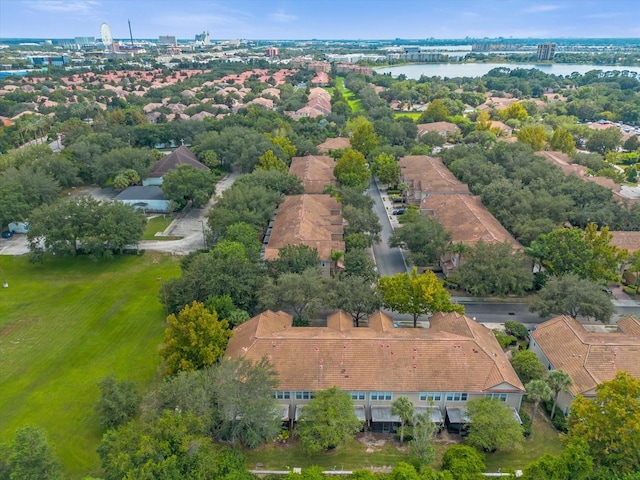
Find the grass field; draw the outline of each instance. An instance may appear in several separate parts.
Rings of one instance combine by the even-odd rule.
[[[344,77],[336,77],[336,87],[342,94],[346,100],[351,109],[351,111],[355,113],[359,112],[364,111],[361,100],[356,98],[355,99],[355,94],[344,86]]]
[[[415,121],[419,119],[422,114],[423,113],[417,112],[396,112],[398,113],[394,113],[394,118],[404,117],[408,117]]]
[[[156,236],[156,233],[164,231],[171,223],[173,219],[170,215],[163,215],[151,218],[147,221],[143,235],[142,240],[174,240],[182,238],[178,236]]]
[[[0,442],[11,441],[17,428],[32,424],[45,429],[70,478],[79,478],[90,473],[98,474],[99,460],[95,450],[102,434],[93,408],[99,397],[98,381],[109,374],[135,381],[143,392],[158,376],[159,357],[156,349],[161,342],[164,328],[163,305],[158,301],[159,278],[167,279],[179,275],[178,262],[170,257],[151,252],[140,257],[128,256],[97,262],[86,258],[64,259],[46,259],[43,264],[30,264],[25,257],[0,257],[0,263],[10,287],[0,289],[0,426]]]

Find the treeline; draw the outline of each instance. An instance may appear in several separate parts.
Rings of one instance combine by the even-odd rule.
[[[634,205],[630,206],[614,200],[612,191],[593,182],[586,181],[572,175],[565,175],[559,168],[552,165],[542,157],[536,156],[528,146],[521,144],[509,144],[501,142],[487,151],[477,147],[459,146],[444,152],[442,157],[444,162],[460,181],[468,184],[472,193],[481,197],[483,203],[516,239],[527,246],[541,234],[545,234],[566,223],[583,228],[592,222],[601,226],[609,226],[611,230],[640,230],[640,207]]]

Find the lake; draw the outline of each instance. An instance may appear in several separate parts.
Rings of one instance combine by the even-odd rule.
[[[503,67],[511,69],[519,68],[524,69],[536,68],[548,74],[561,75],[570,75],[574,72],[581,74],[594,70],[613,71],[624,71],[626,70],[640,74],[640,67],[612,66],[598,66],[582,64],[551,64],[547,65],[525,64],[470,63],[451,63],[445,64],[429,63],[427,64],[414,64],[380,68],[375,70],[381,74],[386,74],[390,73],[394,78],[403,73],[408,78],[417,80],[423,75],[429,77],[434,76],[443,77],[480,77],[486,74],[494,68]]]

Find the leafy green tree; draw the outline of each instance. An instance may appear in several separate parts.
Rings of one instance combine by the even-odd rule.
[[[324,450],[334,449],[340,446],[359,431],[362,427],[362,423],[355,414],[353,401],[348,393],[342,391],[335,387],[324,390],[318,391],[315,396],[302,410],[296,429],[296,433],[299,438],[304,450],[310,453],[318,453]]]
[[[390,185],[394,185],[398,183],[400,178],[400,166],[394,156],[386,153],[380,153],[375,159],[373,164],[374,166],[374,173],[383,184]]]
[[[568,373],[562,370],[552,370],[547,375],[545,379],[553,394],[553,404],[550,417],[553,419],[555,415],[558,397],[561,392],[569,392],[569,388],[572,386],[573,382]]]
[[[504,325],[505,327],[505,332],[509,335],[515,336],[518,340],[526,340],[528,337],[528,330],[526,326],[519,322],[513,321],[506,321]]]
[[[533,351],[529,350],[520,350],[515,352],[511,361],[513,367],[523,384],[527,384],[533,380],[542,380],[545,376],[547,372],[546,367],[542,364]]]
[[[209,171],[197,170],[189,165],[182,165],[164,175],[163,182],[161,187],[166,197],[176,205],[176,209],[181,209],[190,202],[195,208],[199,208],[205,205],[215,191],[215,175]]]
[[[606,129],[593,131],[590,137],[587,141],[586,146],[589,151],[599,153],[603,155],[608,152],[616,150],[622,143],[622,132],[616,127],[611,127]]]
[[[347,150],[338,160],[334,168],[334,175],[341,184],[350,187],[356,187],[364,190],[368,185],[370,178],[370,172],[363,154],[358,151],[352,150]]]
[[[524,439],[522,427],[515,418],[511,410],[505,403],[495,399],[485,398],[480,398],[467,401],[467,411],[471,421],[469,433],[466,442],[478,450],[488,452],[515,450],[521,449]]]
[[[590,453],[597,465],[610,468],[615,472],[622,473],[636,472],[640,470],[640,438],[638,434],[640,422],[640,381],[628,372],[619,371],[613,379],[602,383],[596,387],[595,400],[578,395],[572,403],[568,420],[568,439],[570,444],[582,440],[586,442]]]
[[[159,480],[213,478],[227,479],[229,475],[236,471],[245,469],[244,460],[238,453],[233,450],[217,446],[206,433],[202,421],[189,413],[184,414],[168,410],[161,417],[150,422],[135,420],[128,423],[115,430],[111,430],[106,433],[97,449],[106,480],[119,480],[125,478],[151,478]]]
[[[633,183],[637,183],[638,179],[638,173],[637,168],[633,165],[627,169],[626,174],[626,180],[629,182]]]
[[[11,480],[60,480],[64,477],[60,463],[48,441],[45,431],[39,428],[31,426],[27,426],[17,431],[12,445],[9,452],[8,463],[8,468],[10,473],[8,477]]]
[[[382,294],[383,302],[387,308],[403,314],[411,314],[413,318],[414,328],[417,327],[417,321],[420,316],[437,312],[464,312],[464,307],[451,303],[450,295],[432,271],[428,271],[419,275],[415,266],[411,273],[402,273],[391,276],[382,277],[379,281],[379,288]]]
[[[277,402],[273,395],[279,384],[277,372],[265,357],[256,363],[243,358],[229,360],[225,359],[209,372],[205,373],[205,382],[214,382],[215,388],[212,414],[215,422],[213,429],[215,438],[235,444],[239,443],[250,448],[254,448],[275,438],[281,428],[281,418]]]
[[[594,469],[593,460],[589,454],[587,444],[583,441],[566,444],[561,456],[553,456],[549,454],[544,455],[525,467],[523,471],[523,480],[585,480],[592,477]]]
[[[284,161],[276,156],[272,150],[267,150],[264,154],[259,157],[258,162],[255,168],[259,170],[276,170],[284,172],[288,172],[288,167]]]
[[[102,203],[90,197],[85,197],[68,200],[62,200],[34,211],[31,217],[31,226],[27,236],[31,253],[35,259],[40,259],[46,252],[61,256],[72,256],[83,253],[99,258],[109,258],[115,253],[121,253],[127,245],[137,244],[142,236],[146,220],[144,216],[131,207],[120,202]]]
[[[484,478],[482,475],[486,468],[483,456],[475,449],[471,447],[463,445],[452,445],[445,452],[442,459],[442,470],[450,472],[455,480],[478,480]]]
[[[529,115],[524,105],[519,102],[517,102],[504,109],[499,111],[498,113],[500,117],[503,121],[514,119],[520,121],[526,120]]]
[[[171,314],[167,319],[168,326],[165,331],[164,343],[160,349],[160,355],[165,359],[165,374],[173,375],[180,371],[188,371],[200,369],[212,364],[222,357],[231,334],[227,320],[218,320],[217,312],[211,313],[200,303],[195,301],[190,305],[185,306],[178,315]]]
[[[420,466],[421,468],[432,463],[435,459],[435,448],[433,440],[437,429],[436,425],[432,422],[430,412],[415,415],[413,419],[412,438],[408,444],[408,449],[416,464]]]
[[[304,193],[304,188],[302,184],[302,180],[296,175],[289,174],[278,170],[260,170],[258,169],[247,175],[244,175],[237,179],[232,188],[239,187],[259,188],[271,192],[275,192],[282,195],[295,195]]]
[[[554,132],[550,140],[550,143],[552,150],[559,151],[565,153],[569,155],[573,155],[576,151],[575,142],[571,133],[567,130],[563,128],[557,128]]]
[[[301,273],[283,273],[275,280],[269,278],[259,290],[260,303],[263,309],[277,310],[285,308],[291,308],[296,318],[302,320],[308,320],[312,318],[323,304],[325,300],[325,283],[317,268],[310,268]]]
[[[345,275],[340,277],[336,277],[331,281],[332,292],[330,303],[332,307],[339,309],[343,311],[351,316],[356,327],[359,326],[360,321],[379,310],[381,306],[381,300],[375,284],[369,279],[356,275]]]
[[[444,121],[448,118],[449,112],[445,104],[442,99],[435,99],[429,103],[428,107],[419,119],[419,123],[430,123]]]
[[[285,273],[293,273],[300,274],[309,269],[316,269],[320,266],[320,261],[317,249],[304,244],[298,245],[287,245],[279,249],[279,254],[278,258],[267,262],[267,269],[275,278]]]
[[[404,435],[404,429],[405,425],[411,423],[413,419],[414,415],[414,406],[407,396],[401,396],[396,399],[392,402],[391,409],[391,414],[399,417],[401,425],[400,428],[400,443],[403,443]]]
[[[113,180],[113,185],[115,189],[123,190],[132,185],[134,185],[140,182],[140,178],[139,173],[132,169],[124,169],[115,176]]]
[[[407,247],[410,251],[410,259],[414,265],[436,265],[440,260],[451,240],[451,234],[444,229],[439,221],[429,216],[423,215],[416,215],[413,219],[405,222],[401,228],[395,229],[390,239],[390,246],[395,247],[403,245]]]
[[[258,232],[253,226],[243,222],[239,222],[229,226],[226,231],[223,237],[223,240],[240,243],[244,246],[246,256],[250,261],[255,262],[259,261],[262,245],[258,237]]]
[[[636,136],[633,135],[628,138],[625,141],[623,145],[624,150],[631,152],[635,151],[640,150],[640,139]]]
[[[141,403],[141,399],[135,383],[130,381],[117,381],[114,375],[110,375],[101,380],[98,384],[101,391],[101,396],[96,408],[99,418],[100,423],[105,430],[117,427],[125,423],[135,416]]]
[[[547,136],[545,131],[543,127],[541,126],[526,125],[518,131],[517,135],[518,141],[519,141],[530,146],[533,150],[538,151],[543,149],[547,140]]]
[[[587,278],[595,281],[602,280],[616,280],[618,276],[618,267],[626,258],[628,253],[611,244],[612,236],[608,227],[603,227],[600,233],[596,224],[590,222],[584,230],[577,228],[560,228],[540,237],[539,241],[542,245],[542,262],[546,269],[554,275],[562,275],[568,273],[574,273],[583,278]]]
[[[345,227],[345,234],[350,235],[360,233],[365,235],[371,245],[371,243],[379,241],[379,235],[381,228],[379,218],[375,212],[371,209],[366,209],[358,208],[352,205],[345,204],[342,210],[342,214],[347,223]]]
[[[570,274],[559,277],[549,278],[544,286],[530,304],[530,310],[537,312],[542,318],[551,315],[568,315],[575,319],[579,316],[592,318],[603,323],[608,323],[615,312],[612,303],[601,285],[590,280],[581,278],[576,275]]]
[[[539,379],[529,381],[525,386],[527,393],[527,397],[534,402],[533,414],[531,420],[532,424],[534,423],[540,402],[549,400],[553,397],[553,392],[545,380]],[[531,435],[533,438],[533,429]]]
[[[456,278],[462,288],[475,295],[490,295],[505,296],[510,293],[521,294],[533,287],[533,275],[524,255],[519,252],[514,252],[510,244],[492,244],[486,243],[481,240],[472,248],[467,251],[464,256],[464,262],[458,269]]]
[[[345,276],[356,276],[361,277],[372,283],[377,281],[378,277],[377,269],[373,260],[367,252],[363,249],[356,249],[348,251],[345,255]]]
[[[350,120],[347,124],[347,129],[350,133],[350,142],[353,149],[365,156],[369,155],[379,144],[379,140],[374,128],[370,121],[362,116],[360,116]]]

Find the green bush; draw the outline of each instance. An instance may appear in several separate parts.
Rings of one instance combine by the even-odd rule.
[[[568,431],[567,425],[567,421],[563,411],[557,408],[556,409],[555,414],[553,420],[552,418],[552,423],[557,430],[564,433]],[[553,400],[549,400],[542,403],[543,408],[549,418],[550,418],[551,413],[553,405]]]
[[[493,331],[496,338],[498,342],[503,350],[509,346],[514,344],[517,342],[517,338],[511,335],[507,335],[498,329],[494,329]]]
[[[637,294],[637,287],[627,285],[623,287],[623,291],[627,294],[629,295],[633,295]]]
[[[524,340],[528,338],[528,331],[526,327],[521,323],[514,321],[508,321],[504,323],[506,333],[515,337],[520,340]]]
[[[532,424],[531,419],[527,412],[522,409],[519,411],[519,415],[522,421],[523,433],[524,436],[526,437],[530,436],[532,427]]]

